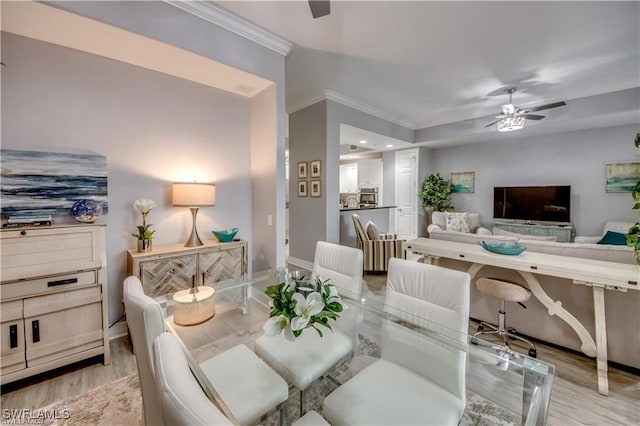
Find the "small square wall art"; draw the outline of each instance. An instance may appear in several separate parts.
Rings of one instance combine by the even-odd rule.
[[[632,192],[634,187],[640,180],[640,162],[617,162],[615,163],[606,163],[605,166],[606,188],[606,192],[610,193],[623,192]]]
[[[475,172],[455,172],[451,174],[451,193],[474,193],[474,188]]]

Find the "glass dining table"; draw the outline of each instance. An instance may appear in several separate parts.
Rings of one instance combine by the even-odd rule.
[[[554,366],[522,354],[505,353],[492,343],[460,333],[385,305],[378,300],[370,300],[341,291],[342,300],[348,307],[344,314],[355,319],[354,351],[320,379],[311,385],[311,390],[306,392],[307,408],[322,413],[322,404],[325,397],[381,357],[383,324],[392,324],[416,336],[420,340],[466,354],[466,407],[460,424],[509,424],[542,425],[546,423],[554,375]],[[264,293],[266,287],[281,280],[275,270],[255,274],[250,278],[231,280],[208,284],[215,289],[215,315],[210,319],[197,325],[181,326],[174,322],[173,311],[177,305],[170,294],[157,299],[164,309],[166,329],[177,337],[184,349],[194,374],[209,397],[221,408],[225,403],[199,366],[203,362],[242,343],[253,351],[255,339],[263,335],[262,326],[269,317],[268,297]],[[299,394],[290,388],[286,419],[288,424],[298,419]],[[279,424],[279,413],[275,410],[263,418],[261,424],[270,425]],[[243,305],[236,304],[239,294],[247,296]],[[317,331],[308,328],[304,333]]]

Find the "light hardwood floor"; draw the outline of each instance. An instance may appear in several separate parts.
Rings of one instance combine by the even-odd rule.
[[[640,376],[614,368],[609,368],[609,379],[610,395],[606,397],[598,394],[595,361],[580,355],[536,342],[539,359],[556,366],[548,421],[548,425],[576,425],[580,424],[597,425],[640,425]],[[128,337],[121,337],[111,341],[112,363],[108,366],[101,365],[100,360],[89,360],[32,378],[3,386],[1,390],[1,404],[3,409],[37,409],[86,392],[102,385],[137,372],[135,362]],[[366,274],[363,291],[366,297],[382,301],[384,298],[386,275],[378,275]],[[471,323],[470,332],[475,331],[476,324]],[[522,346],[522,351],[526,353],[526,348]]]

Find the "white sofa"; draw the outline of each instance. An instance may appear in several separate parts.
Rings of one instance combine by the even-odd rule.
[[[606,313],[609,360],[614,362],[640,369],[640,338],[638,332],[640,328],[640,291],[630,291],[626,293],[611,290],[605,292]],[[582,243],[564,243],[552,241],[532,240],[527,235],[520,238],[508,235],[494,235],[467,233],[443,230],[438,227],[431,227],[429,238],[475,244],[480,241],[495,242],[517,242],[525,247],[528,251],[624,263],[634,264],[634,253],[632,248],[624,246],[596,244],[588,242]],[[520,333],[571,349],[580,351],[581,342],[573,330],[559,318],[548,315],[547,310],[537,299],[533,298],[526,303],[528,309],[523,309],[515,304],[507,307],[509,314],[509,326],[516,328]],[[593,313],[593,298],[591,288],[573,283],[569,280],[539,275],[538,278],[543,289],[552,299],[562,301],[562,305],[586,326],[591,335],[595,337]],[[498,317],[499,301],[482,294],[472,284],[471,295],[470,316],[475,319],[496,324]],[[507,279],[525,284],[523,279],[517,272],[495,267],[484,267],[475,278],[492,277]],[[439,265],[458,270],[468,271],[469,263],[456,260],[440,259]]]

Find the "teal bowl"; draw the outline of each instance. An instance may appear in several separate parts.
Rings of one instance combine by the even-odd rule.
[[[478,243],[485,249],[494,253],[505,255],[518,255],[523,252],[526,248],[515,243],[486,243],[484,240]]]
[[[228,228],[228,229],[217,231],[212,231],[212,232],[215,236],[219,242],[229,242],[233,240],[238,231],[238,228]]]

